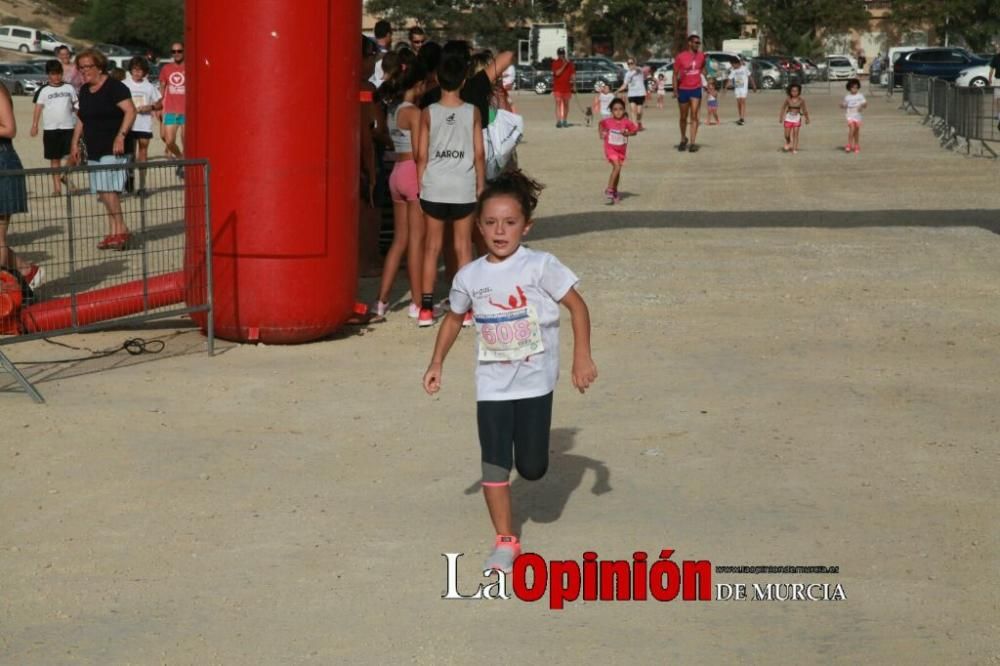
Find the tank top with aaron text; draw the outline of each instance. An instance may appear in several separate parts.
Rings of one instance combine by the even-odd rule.
[[[420,198],[429,202],[459,204],[475,203],[476,199],[476,178],[474,152],[474,106],[466,103],[458,107],[449,107],[436,103],[428,107],[430,118],[427,164],[422,177]]]

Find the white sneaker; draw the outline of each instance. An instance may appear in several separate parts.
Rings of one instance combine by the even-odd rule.
[[[389,304],[378,299],[371,309],[377,317],[384,317],[387,313],[389,309]]]

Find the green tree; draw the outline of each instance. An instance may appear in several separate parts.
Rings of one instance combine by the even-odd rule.
[[[957,37],[962,37],[972,51],[981,52],[988,50],[994,37],[1000,34],[1000,3],[996,0],[895,0],[892,7],[891,18],[901,29],[919,28],[926,25],[931,25],[942,45],[946,36],[952,41]]]
[[[368,12],[388,20],[395,25],[401,26],[408,20],[415,19],[438,40],[460,38],[474,40],[481,45],[500,50],[516,49],[519,28],[523,27],[532,15],[531,3],[523,0],[369,0],[366,6]]]
[[[101,42],[133,44],[145,46],[161,51],[167,50],[171,42],[182,38],[184,29],[184,0],[92,0],[86,13],[76,19],[71,26],[70,34],[75,37]]]
[[[745,0],[744,6],[748,14],[756,19],[767,39],[780,51],[798,55],[813,55],[823,51],[821,38],[824,34],[841,33],[853,28],[865,29],[870,19],[864,0]]]

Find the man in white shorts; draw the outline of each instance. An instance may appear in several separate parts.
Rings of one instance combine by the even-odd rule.
[[[738,107],[739,117],[737,124],[741,126],[745,124],[746,104],[746,99],[748,95],[748,90],[752,86],[755,93],[757,89],[750,70],[746,65],[745,61],[741,58],[738,65],[731,70],[728,78],[732,85],[737,102]]]

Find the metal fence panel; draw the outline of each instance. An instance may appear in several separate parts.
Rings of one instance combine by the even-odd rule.
[[[203,160],[150,162],[51,169],[0,171],[0,213],[11,212],[7,242],[10,253],[0,250],[6,289],[0,296],[0,347],[22,341],[187,314],[205,317],[211,329],[211,256],[209,180],[208,164]],[[38,401],[40,397],[1,352],[0,361]],[[214,340],[209,330],[209,353]]]

